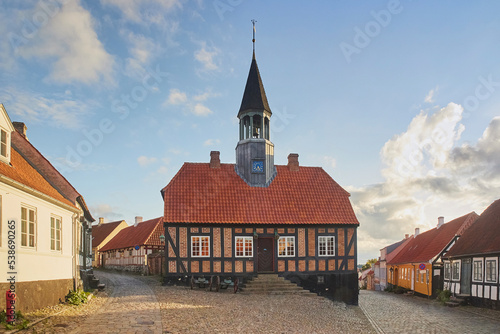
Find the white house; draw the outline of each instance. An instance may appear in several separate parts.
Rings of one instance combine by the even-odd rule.
[[[0,290],[5,291],[11,288],[11,283],[15,282],[15,291],[17,295],[16,310],[28,311],[49,305],[57,304],[67,293],[81,285],[80,270],[86,269],[91,260],[86,254],[91,251],[90,236],[90,225],[93,220],[81,196],[72,199],[64,189],[63,185],[72,187],[26,138],[26,126],[22,123],[12,123],[3,105],[0,104],[0,260],[8,274],[0,276]],[[5,299],[0,297],[0,308],[5,308]]]

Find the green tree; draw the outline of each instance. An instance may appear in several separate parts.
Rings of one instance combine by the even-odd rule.
[[[375,259],[369,259],[366,263],[366,264],[362,266],[362,270],[365,270],[369,268],[372,268],[373,266],[377,261],[377,259],[373,258]]]

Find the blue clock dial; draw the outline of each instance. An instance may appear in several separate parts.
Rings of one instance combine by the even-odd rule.
[[[252,172],[257,173],[263,173],[264,171],[264,165],[263,161],[258,160],[254,160],[253,162],[252,160]]]

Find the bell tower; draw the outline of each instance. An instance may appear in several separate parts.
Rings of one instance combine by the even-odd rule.
[[[274,145],[270,140],[270,121],[272,113],[269,106],[260,75],[255,56],[255,21],[252,19],[253,27],[253,53],[251,65],[238,115],[239,121],[239,141],[236,148],[236,173],[251,186],[260,187],[267,187],[272,181],[276,174],[276,169],[274,165]]]

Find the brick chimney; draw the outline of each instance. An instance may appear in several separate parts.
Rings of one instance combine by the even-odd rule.
[[[135,219],[134,227],[135,227],[140,223],[143,221],[143,217],[141,216],[136,216]]]
[[[439,229],[444,223],[444,218],[445,217],[442,216],[438,217],[438,223],[437,228]]]
[[[299,164],[298,157],[299,155],[295,153],[290,153],[288,157],[288,167],[290,171],[299,171]]]
[[[99,225],[105,224],[104,223],[104,218],[103,217],[99,217]]]
[[[12,123],[16,131],[22,135],[27,141],[28,139],[26,134],[27,130],[27,126],[22,122],[14,122]]]
[[[210,154],[210,168],[220,168],[220,152],[218,151],[211,151]]]
[[[408,239],[409,238],[409,234],[405,234],[405,239]]]
[[[415,228],[415,232],[414,237],[418,236],[420,232],[420,228]]]

